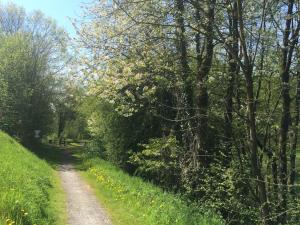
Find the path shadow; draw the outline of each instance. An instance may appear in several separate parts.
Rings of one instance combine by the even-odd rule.
[[[56,145],[43,144],[39,143],[40,144],[36,144],[29,146],[29,149],[37,156],[41,159],[46,161],[50,166],[57,170],[68,170],[73,169],[82,170],[84,169],[82,165],[82,160],[78,155],[83,151],[84,147],[82,146],[65,146],[61,147]]]

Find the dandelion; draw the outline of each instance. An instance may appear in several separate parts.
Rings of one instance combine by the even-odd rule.
[[[6,221],[6,225],[11,225],[15,224],[15,221],[11,220],[12,219],[7,219]]]

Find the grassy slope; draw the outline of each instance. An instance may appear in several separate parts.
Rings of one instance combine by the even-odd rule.
[[[90,169],[86,170],[82,170],[81,174],[93,188],[97,196],[107,209],[115,225],[128,225],[134,223],[136,225],[218,225],[224,224],[217,216],[207,210],[188,204],[173,194],[164,192],[159,188],[136,177],[132,177],[126,174],[119,169],[104,161],[99,159],[85,160],[85,165]]]
[[[32,153],[27,150],[10,137],[2,132],[0,130],[0,224],[12,224],[13,220],[18,225],[31,225],[35,224],[40,225],[66,225],[66,218],[64,214],[65,207],[63,199],[64,199],[63,193],[60,187],[58,175],[46,162],[41,160]]]

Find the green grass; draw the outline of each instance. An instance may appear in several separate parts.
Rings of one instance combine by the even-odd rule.
[[[66,225],[66,219],[64,195],[61,189],[57,173],[45,162],[26,149],[9,136],[0,131],[0,224],[33,225],[33,224],[42,225]]]
[[[66,198],[64,190],[63,190],[59,176],[56,172],[54,172],[53,183],[53,188],[49,189],[49,199],[50,199],[48,208],[50,213],[54,216],[55,219],[53,225],[66,225],[67,223],[67,215],[66,202]]]
[[[224,224],[217,215],[202,207],[189,203],[189,204],[178,196],[163,191],[159,188],[136,177],[132,177],[126,174],[122,171],[109,163],[100,159],[94,159],[85,160],[85,166],[90,169],[81,171],[81,174],[92,187],[99,199],[106,208],[110,215],[113,223],[116,225],[128,225],[133,223],[136,225],[219,225]]]

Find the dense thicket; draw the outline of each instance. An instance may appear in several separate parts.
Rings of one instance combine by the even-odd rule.
[[[159,184],[166,188],[175,188],[193,199],[208,203],[222,212],[229,224],[295,224],[299,221],[298,202],[296,160],[298,145],[299,107],[299,77],[300,73],[298,44],[300,27],[299,8],[300,2],[296,0],[279,1],[207,0],[200,1],[188,0],[154,0],[148,1],[115,0],[95,2],[86,6],[83,20],[77,21],[78,32],[80,36],[78,43],[84,49],[82,59],[83,72],[89,82],[89,98],[95,99],[85,110],[88,120],[89,129],[104,148],[104,156],[123,167],[133,169],[142,176]]]
[[[35,12],[27,14],[23,9],[11,4],[6,5],[0,5],[0,88],[1,92],[0,103],[0,129],[4,130],[13,135],[17,136],[23,140],[28,140],[32,138],[34,134],[34,130],[41,130],[42,134],[46,134],[51,128],[53,121],[55,110],[54,104],[57,94],[57,79],[64,69],[64,65],[66,54],[66,35],[64,31],[58,28],[54,21],[45,17],[41,12]]]

